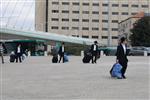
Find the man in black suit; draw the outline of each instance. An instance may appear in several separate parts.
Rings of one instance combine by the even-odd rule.
[[[8,52],[7,51],[5,44],[3,42],[1,43],[0,44],[0,55],[2,60],[2,64],[4,64],[4,59],[3,54]]]
[[[61,60],[63,57],[63,64],[64,62],[64,55],[65,49],[64,42],[63,42],[59,49],[59,57],[60,55],[59,64]]]
[[[92,63],[97,63],[96,60],[97,62],[98,49],[97,41],[94,41],[94,43],[91,47],[92,59]]]
[[[120,44],[118,45],[116,54],[117,60],[118,63],[122,65],[122,71],[121,69],[122,75],[122,76],[125,80],[126,76],[125,78],[125,74],[127,67],[128,60],[127,57],[127,45],[126,47],[127,41],[125,37],[122,37],[120,40]]]
[[[16,49],[15,51],[16,57],[16,61],[18,64],[18,58],[21,64],[22,61],[21,57],[23,52],[21,45],[22,44],[19,44]]]

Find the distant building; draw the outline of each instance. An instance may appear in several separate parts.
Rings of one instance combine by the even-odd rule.
[[[39,31],[53,32],[58,34],[62,34],[76,37],[80,37],[94,39],[105,45],[117,45],[118,43],[118,23],[130,17],[131,16],[135,15],[139,12],[143,11],[146,13],[150,12],[150,1],[148,0],[36,0],[36,10],[35,15],[36,13],[35,26],[36,30]]]
[[[131,34],[132,34],[130,30],[133,28],[134,23],[140,19],[145,16],[150,16],[150,13],[147,13],[141,12],[137,14],[124,20],[120,22],[118,26],[119,26],[119,33],[118,37],[123,37],[123,36],[127,38],[130,44],[130,39],[129,38]]]

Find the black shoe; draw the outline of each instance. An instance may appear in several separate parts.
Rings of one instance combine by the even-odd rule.
[[[122,75],[123,79],[127,79],[126,78],[123,74],[123,77]]]
[[[123,79],[121,77],[117,77],[117,79]]]

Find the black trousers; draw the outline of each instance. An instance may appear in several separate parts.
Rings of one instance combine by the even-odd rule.
[[[93,51],[92,54],[92,63],[96,63],[97,59],[97,51]]]
[[[3,53],[0,53],[1,58],[2,62],[3,64],[4,62],[4,60]]]
[[[126,61],[122,62],[119,61],[119,62],[122,66],[122,70],[121,71],[123,76],[124,76],[127,68],[127,62]]]
[[[62,58],[63,60],[63,64],[64,62],[64,53],[61,53],[60,55],[59,64],[61,61]]]
[[[16,61],[17,63],[19,58],[19,62],[22,62],[21,56],[23,55],[21,53],[17,53],[16,56]]]

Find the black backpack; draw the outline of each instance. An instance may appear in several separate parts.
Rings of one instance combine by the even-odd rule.
[[[52,61],[52,63],[57,63],[58,61],[58,56],[53,56]]]

